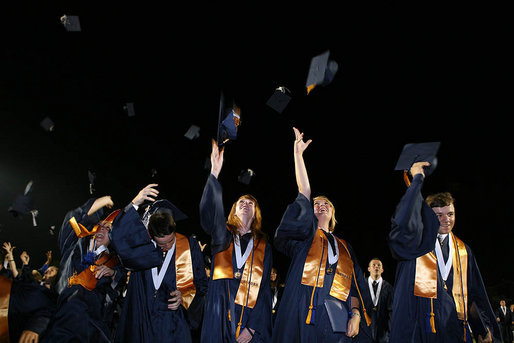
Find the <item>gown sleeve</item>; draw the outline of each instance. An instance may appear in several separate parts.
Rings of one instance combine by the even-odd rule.
[[[224,209],[222,195],[222,187],[218,180],[211,174],[210,174],[204,188],[200,204],[200,223],[204,231],[211,236],[211,244],[210,246],[212,255],[213,255],[228,248],[231,240],[230,232],[226,229],[226,220],[224,214]]]
[[[288,205],[276,230],[273,243],[276,249],[280,252],[290,257],[295,256],[298,251],[302,246],[303,242],[313,237],[317,224],[317,220],[313,213],[313,209],[309,200],[302,193],[298,193],[298,195],[294,202]]]
[[[439,227],[439,220],[433,211],[423,199],[421,192],[423,182],[423,178],[422,174],[417,174],[401,199],[391,220],[391,230],[388,237],[389,243],[393,257],[400,260],[408,260],[416,258],[425,254],[433,250]]]

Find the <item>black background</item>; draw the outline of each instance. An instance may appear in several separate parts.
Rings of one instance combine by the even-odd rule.
[[[162,197],[171,200],[190,217],[179,225],[181,231],[195,233],[206,242],[198,220],[198,203],[209,172],[205,167],[216,132],[220,91],[236,99],[242,110],[242,122],[237,140],[226,146],[224,166],[219,178],[223,186],[226,211],[240,194],[255,194],[262,209],[264,229],[271,239],[283,212],[297,194],[292,155],[294,137],[292,126],[298,127],[312,143],[304,154],[314,195],[325,194],[335,203],[338,231],[353,247],[365,272],[370,258],[377,256],[384,261],[386,279],[393,282],[395,265],[386,242],[392,212],[406,188],[401,173],[393,170],[404,143],[441,141],[437,169],[425,182],[424,193],[451,191],[457,200],[455,234],[472,246],[493,304],[499,295],[513,299],[512,250],[513,228],[511,116],[512,112],[512,24],[507,8],[490,1],[486,4],[433,2],[414,5],[405,1],[369,1],[356,4],[318,2],[305,5],[245,2],[238,4],[173,4],[168,7],[148,4],[63,3],[51,2],[22,6],[1,4],[0,15],[2,46],[0,57],[0,210],[0,240],[14,243],[16,258],[27,249],[36,268],[44,262],[44,251],[52,249],[58,262],[57,234],[50,235],[48,226],[59,228],[66,212],[84,203],[90,196],[87,169],[96,171],[95,196],[111,195],[117,208],[123,207],[147,184],[157,180]],[[327,50],[340,67],[332,83],[306,94],[305,83],[311,58]],[[6,209],[32,179],[38,226],[33,228],[30,216],[15,219]],[[278,86],[288,87],[293,98],[281,115],[265,104]],[[64,14],[80,16],[81,32],[67,32],[59,19]],[[256,173],[249,186],[238,182],[237,175],[248,167]],[[183,136],[191,124],[201,127],[199,139],[189,140]],[[285,276],[288,259],[275,251],[275,263]],[[44,131],[39,122],[48,115],[55,123],[54,132]],[[133,101],[136,115],[130,118],[122,107]]]

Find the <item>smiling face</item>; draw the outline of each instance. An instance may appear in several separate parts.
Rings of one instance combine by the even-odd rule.
[[[105,245],[103,246],[107,247],[110,243],[109,233],[112,227],[112,224],[108,222],[103,222],[99,224],[99,227],[95,235],[95,238],[97,246]]]
[[[452,231],[455,223],[455,210],[453,204],[442,207],[432,207],[438,218],[440,223],[439,232],[441,234],[446,234]]]
[[[255,213],[255,204],[251,199],[245,198],[240,198],[237,202],[235,211],[235,215],[239,217],[239,218],[244,221],[246,217],[247,218],[253,218]]]
[[[332,231],[334,227],[330,227],[331,220],[334,220],[334,209],[332,204],[325,196],[322,196],[314,198],[313,206],[314,214],[318,220],[318,225],[323,229],[327,231]]]

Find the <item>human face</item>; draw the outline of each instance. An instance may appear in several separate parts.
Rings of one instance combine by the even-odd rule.
[[[95,235],[96,242],[97,246],[99,246],[103,245],[107,247],[110,243],[109,233],[113,224],[105,222],[100,224],[98,230]]]
[[[505,300],[500,300],[500,304],[501,306],[505,306],[506,304]]]
[[[171,233],[162,237],[155,237],[153,238],[157,245],[158,246],[163,249],[167,251],[171,249],[175,241],[175,232]]]
[[[48,267],[44,274],[43,279],[46,280],[57,275],[57,269],[53,266],[49,266],[51,267]]]
[[[271,281],[275,281],[277,277],[277,273],[275,269],[273,269],[271,270],[270,279]]]
[[[373,259],[375,260],[371,260],[368,267],[368,271],[370,272],[370,275],[376,276],[380,277],[383,272],[383,266],[381,261],[379,260]]]
[[[252,200],[244,198],[240,198],[242,199],[239,199],[236,205],[236,209],[235,213],[242,221],[243,219],[244,218],[253,218],[255,213],[255,204]]]
[[[439,232],[441,234],[446,234],[452,231],[455,223],[455,210],[453,204],[442,207],[434,207],[432,208],[436,214],[438,218],[440,223]]]
[[[316,200],[315,199],[313,207],[314,209],[314,213],[319,222],[328,224],[329,223],[332,216],[333,209],[330,203],[327,199],[321,198]]]

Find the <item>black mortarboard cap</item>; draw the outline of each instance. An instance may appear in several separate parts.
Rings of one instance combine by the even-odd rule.
[[[62,15],[60,19],[61,23],[65,26],[66,31],[76,32],[81,31],[80,21],[78,16],[68,15]]]
[[[425,161],[430,163],[430,166],[424,168],[426,176],[430,175],[434,171],[437,166],[437,153],[440,146],[440,142],[426,142],[424,143],[409,143],[404,146],[395,167],[395,170],[399,170],[408,171],[414,163],[419,162],[423,162]]]
[[[241,111],[240,111],[239,107],[232,103],[231,106],[227,106],[223,92],[220,97],[219,113],[218,120],[217,145],[220,147],[225,144],[232,140],[236,140],[239,126],[241,121],[240,120]]]
[[[192,140],[199,137],[200,135],[199,133],[200,129],[201,128],[195,125],[191,125],[187,131],[184,135],[187,138],[191,140]]]
[[[290,93],[288,89],[282,86],[277,88],[276,88],[274,92],[267,101],[266,104],[277,112],[282,113],[289,103],[291,99]]]
[[[246,169],[241,171],[238,177],[238,181],[244,184],[246,184],[248,185],[251,181],[254,175],[255,175],[254,171],[250,169]]]
[[[20,218],[24,215],[29,215],[34,208],[34,201],[31,195],[20,194],[18,195],[17,195],[14,201],[10,207],[9,207],[8,211],[12,213],[14,217],[20,217]]]
[[[157,213],[165,212],[171,214],[175,222],[187,219],[187,215],[185,214],[167,199],[161,199],[155,201],[148,206],[145,211],[143,215],[143,223],[147,226],[149,219],[152,214]]]
[[[307,89],[307,95],[317,86],[325,86],[331,83],[338,69],[338,64],[333,60],[329,59],[330,55],[330,51],[328,50],[312,58],[305,86]]]
[[[45,117],[40,123],[41,127],[46,131],[51,132],[54,130],[54,123],[49,117]]]
[[[94,186],[96,178],[96,173],[94,171],[90,170],[88,170],[88,176],[90,188],[90,194],[93,194],[94,190]]]
[[[134,103],[132,102],[127,102],[123,107],[124,111],[126,112],[129,117],[134,117],[135,115],[135,110]]]

